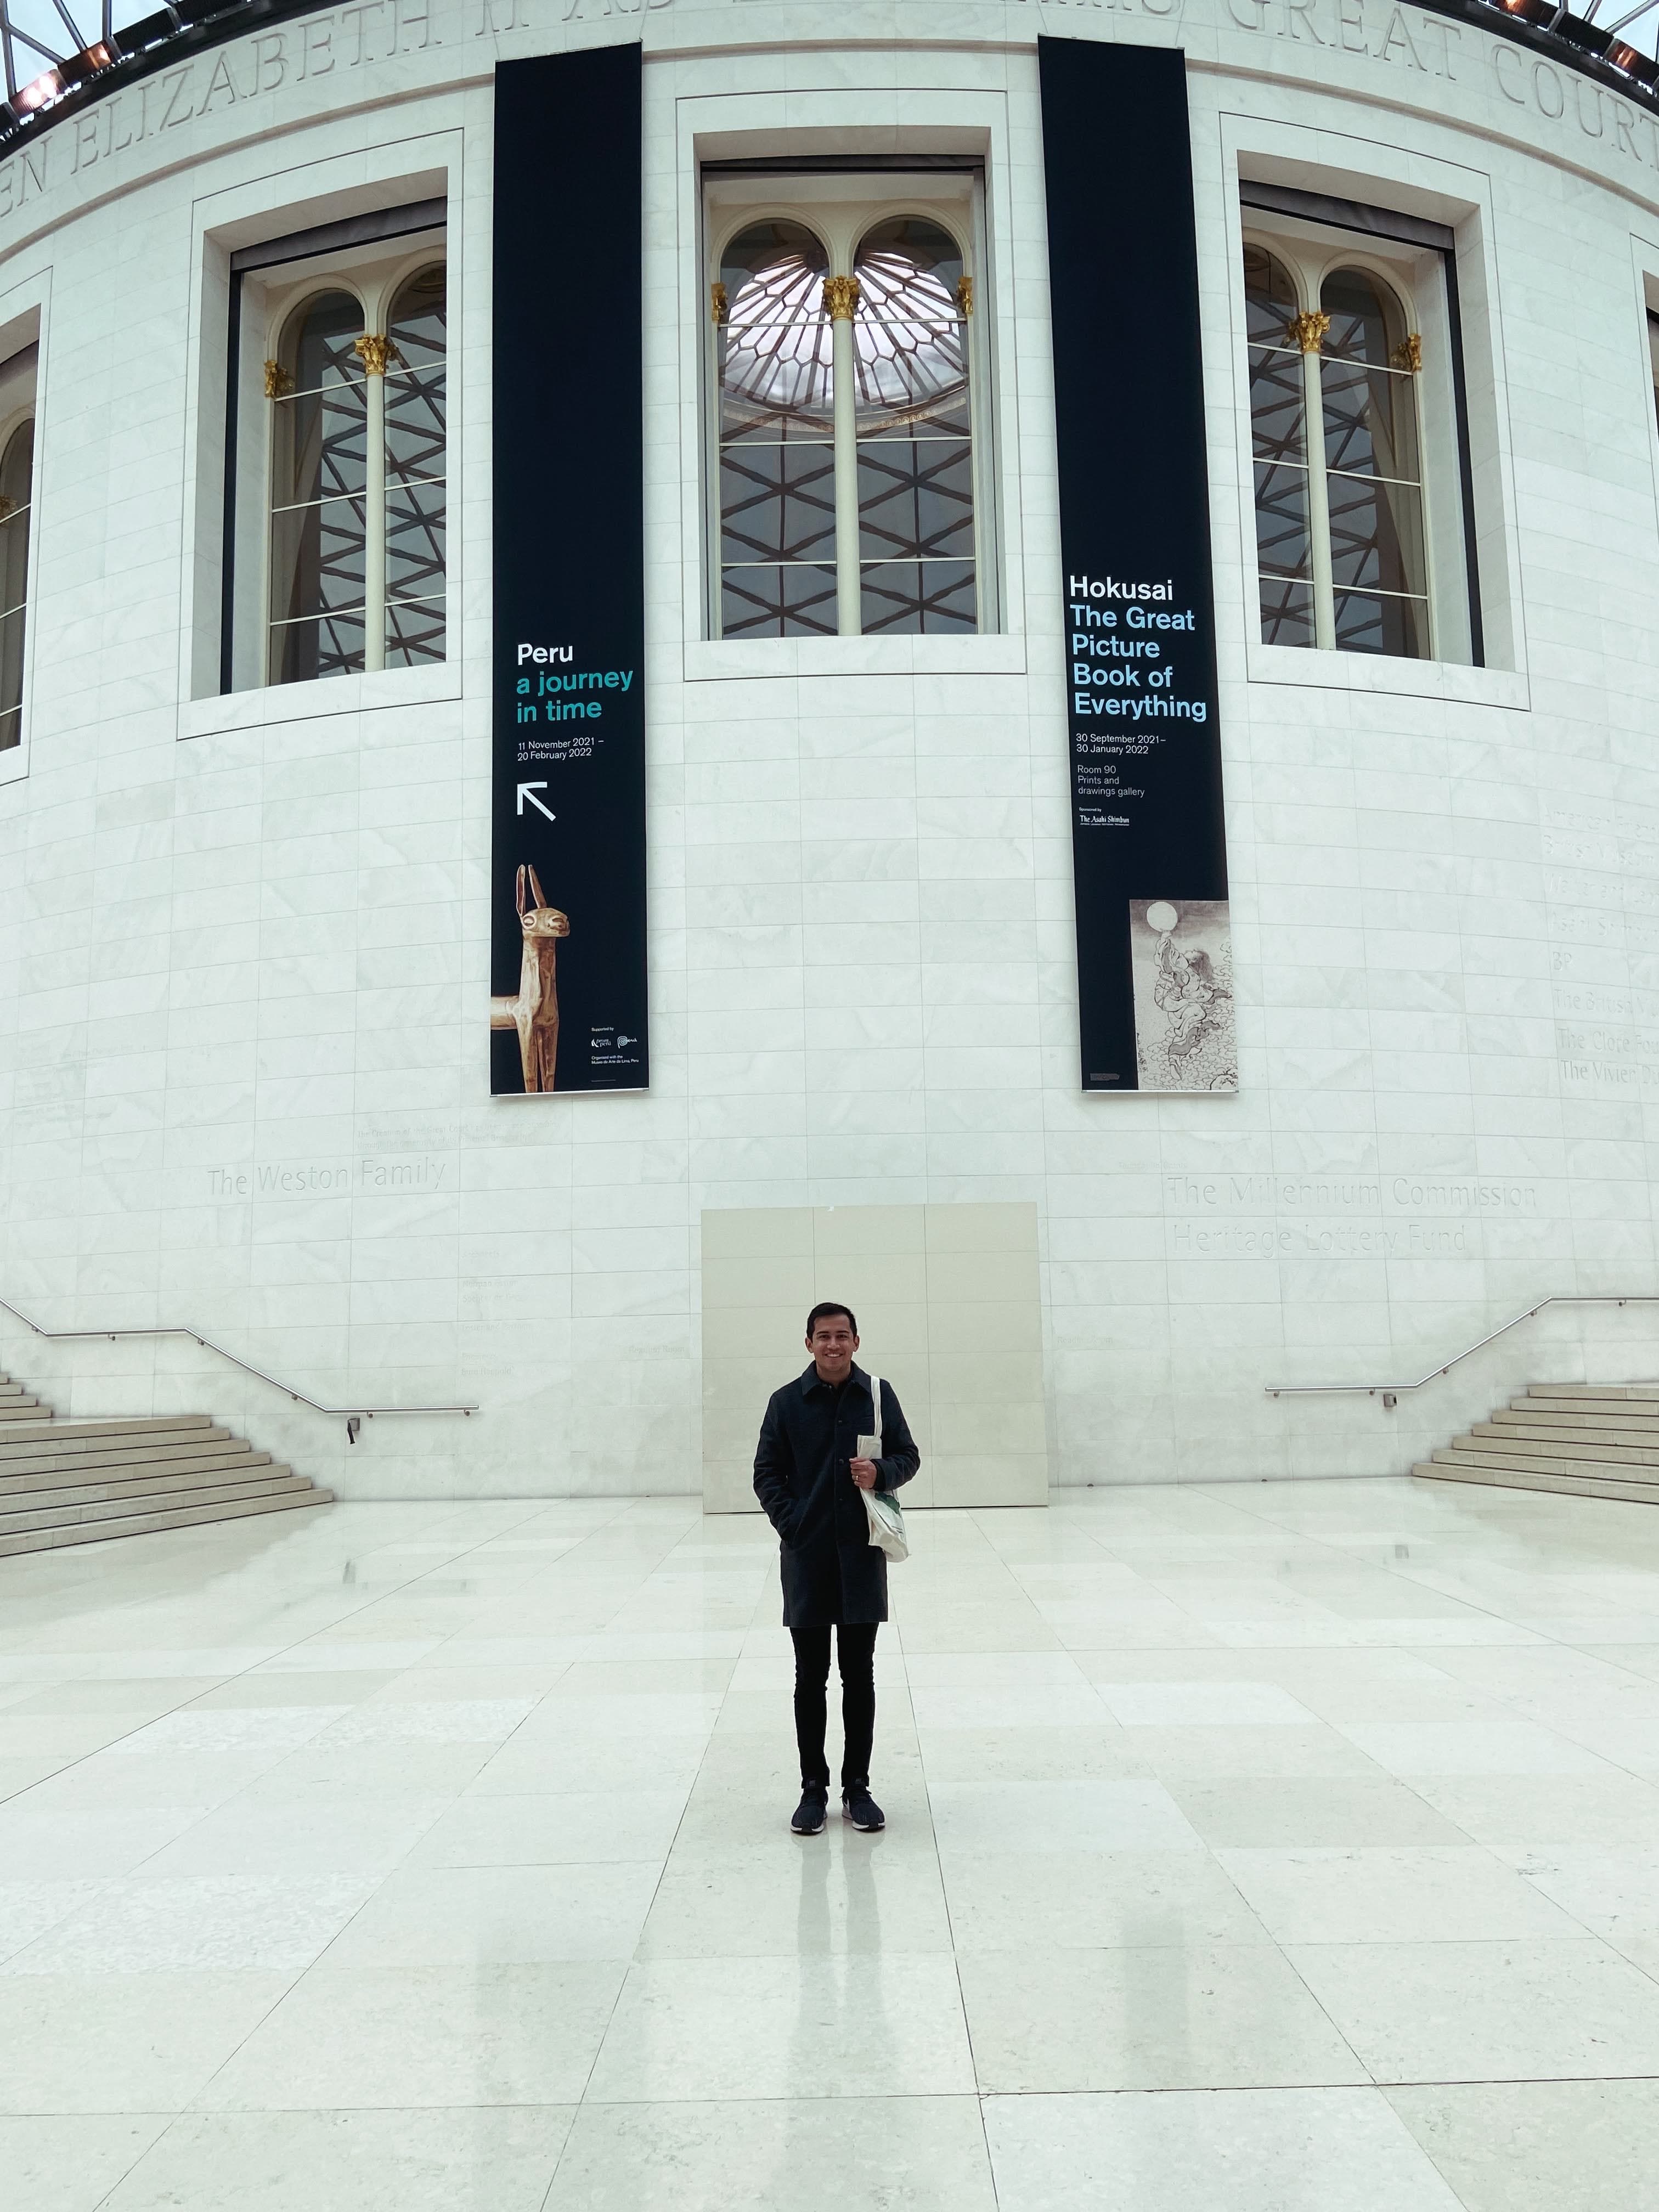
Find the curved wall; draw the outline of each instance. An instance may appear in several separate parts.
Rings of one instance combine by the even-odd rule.
[[[40,387],[27,745],[0,761],[0,1296],[58,1328],[188,1321],[325,1401],[478,1400],[477,1422],[374,1423],[361,1441],[174,1346],[48,1346],[6,1322],[4,1361],[78,1411],[207,1403],[351,1495],[685,1491],[701,1483],[700,1247],[704,1210],[1023,1201],[1036,1206],[1051,1469],[1061,1484],[1396,1470],[1522,1370],[1653,1371],[1649,1327],[1617,1313],[1485,1357],[1419,1402],[1271,1401],[1264,1384],[1413,1373],[1548,1292],[1655,1289],[1650,1095],[1659,1045],[1659,505],[1643,285],[1659,283],[1659,123],[1607,89],[1492,34],[1381,0],[1188,0],[1185,6],[723,4],[381,0],[335,9],[194,57],[66,119],[0,169],[0,337],[39,315]],[[653,1082],[648,1095],[490,1100],[481,1036],[488,960],[491,70],[496,59],[637,37],[645,42],[647,641]],[[1196,178],[1240,1060],[1236,1098],[1079,1096],[1036,33],[1184,46]],[[972,638],[727,647],[701,637],[699,157],[813,149],[983,155],[1003,633]],[[228,256],[249,240],[440,192],[448,198],[453,366],[451,659],[442,667],[216,696]],[[1266,653],[1256,640],[1239,263],[1239,175],[1395,208],[1455,229],[1487,667]],[[548,210],[545,255],[521,275],[581,309],[584,249]],[[1135,222],[1138,197],[1102,131],[1099,222]],[[968,1314],[955,1351],[988,1353]]]

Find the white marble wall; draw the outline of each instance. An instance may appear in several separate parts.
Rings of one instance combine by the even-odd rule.
[[[1659,501],[1642,298],[1659,280],[1659,129],[1610,95],[1487,34],[1371,0],[1192,0],[1165,11],[1018,1],[623,8],[620,0],[384,0],[199,57],[172,89],[125,93],[0,169],[0,327],[39,314],[42,386],[28,747],[0,761],[0,1295],[56,1328],[189,1321],[328,1402],[477,1400],[476,1419],[372,1424],[362,1440],[179,1344],[45,1345],[0,1316],[0,1359],[79,1411],[208,1405],[353,1495],[694,1491],[700,1486],[698,1226],[704,1208],[1017,1201],[1038,1208],[1054,1479],[1073,1483],[1398,1468],[1518,1376],[1659,1370],[1654,1325],[1638,1309],[1554,1316],[1386,1416],[1373,1401],[1271,1401],[1268,1382],[1410,1376],[1545,1293],[1658,1288],[1649,1184],[1659,1000]],[[1033,40],[1037,33],[1182,43],[1191,60],[1243,1086],[1237,1099],[1081,1098],[1078,1091],[1042,183]],[[653,1091],[641,1097],[486,1097],[490,70],[497,56],[645,38]],[[1006,635],[969,641],[725,647],[699,639],[695,153],[798,132],[850,147],[976,143],[988,154]],[[447,179],[459,311],[454,656],[446,669],[219,699],[210,696],[224,249]],[[1267,653],[1253,638],[1235,267],[1238,167],[1457,223],[1492,668],[1480,672]],[[553,216],[541,282],[568,287],[579,261]],[[1103,135],[1102,224],[1135,220]]]

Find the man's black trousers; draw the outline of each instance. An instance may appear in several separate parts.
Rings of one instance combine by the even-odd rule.
[[[842,1683],[844,1741],[842,1786],[844,1790],[855,1785],[867,1788],[875,1719],[873,1654],[878,1623],[839,1625],[836,1630],[837,1659]],[[803,1785],[818,1784],[828,1792],[830,1776],[825,1753],[826,1695],[830,1653],[830,1627],[823,1626],[791,1627],[796,1658],[794,1712]]]

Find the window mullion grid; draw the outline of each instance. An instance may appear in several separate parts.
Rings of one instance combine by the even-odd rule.
[[[837,630],[841,636],[860,636],[863,629],[857,426],[856,347],[853,309],[835,313],[832,320]]]
[[[1335,650],[1336,637],[1320,352],[1316,344],[1306,346],[1302,355],[1304,396],[1304,428],[1308,474],[1310,549],[1314,593],[1315,643],[1317,649]]]
[[[364,671],[374,672],[384,669],[387,620],[386,478],[386,376],[384,371],[369,374],[366,379]]]

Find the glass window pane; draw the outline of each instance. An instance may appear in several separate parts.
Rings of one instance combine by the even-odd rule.
[[[1303,469],[1257,465],[1255,471],[1258,565],[1262,574],[1310,580],[1312,574],[1307,471]]]
[[[356,297],[342,291],[321,295],[307,305],[289,329],[289,340],[284,349],[284,364],[299,394],[347,382],[362,384],[365,368],[355,349],[355,340],[364,332],[362,311]]]
[[[1414,380],[1410,374],[1395,371],[1370,369],[1343,362],[1321,361],[1321,394],[1328,467],[1412,482],[1419,480]]]
[[[972,632],[977,624],[975,568],[970,560],[870,562],[861,568],[862,630],[864,634],[911,635]]]
[[[312,680],[361,672],[364,665],[364,620],[361,611],[349,615],[337,615],[274,625],[273,633],[273,658],[276,682],[285,683]]]
[[[406,280],[397,294],[386,324],[398,362],[414,373],[442,368],[447,353],[447,273],[443,263],[434,263]]]
[[[443,597],[402,601],[387,607],[385,663],[387,667],[403,667],[443,660],[446,654],[446,609]]]
[[[22,695],[24,643],[26,614],[21,605],[0,620],[0,714],[15,718],[20,716]],[[21,732],[21,722],[15,719],[11,724],[12,736],[5,743],[15,743]]]
[[[283,511],[272,519],[272,605],[276,620],[295,620],[345,608],[361,608],[365,599],[365,507],[361,500],[341,500]]]
[[[21,742],[21,707],[0,711],[0,752],[14,747]]]
[[[861,553],[864,558],[952,558],[971,560],[974,553],[973,483],[970,447],[966,440],[907,438],[860,442],[858,482]]]
[[[15,428],[0,459],[0,613],[22,608],[27,595],[34,425],[32,417]],[[18,702],[0,693],[0,705],[15,706]]]
[[[1401,486],[1367,478],[1333,473],[1328,477],[1332,577],[1336,587],[1358,586],[1422,596],[1425,592],[1419,495],[1415,485]]]
[[[860,292],[854,326],[862,629],[866,634],[928,634],[976,628],[975,505],[968,325],[961,289],[965,272],[962,247],[942,225],[923,217],[904,216],[884,221],[865,235],[854,260]]]
[[[29,417],[15,430],[0,459],[0,499],[8,511],[27,507],[31,504],[34,434],[34,418]]]
[[[1425,659],[1429,657],[1428,605],[1425,599],[1370,594],[1338,590],[1334,597],[1335,634],[1338,649],[1402,658]]]
[[[726,447],[720,459],[721,556],[726,562],[775,560],[834,562],[835,555],[834,448],[821,441],[798,445],[744,442]]]
[[[1297,647],[1313,647],[1316,641],[1313,586],[1262,575],[1260,582],[1261,635],[1265,643]]]
[[[1322,361],[1345,361],[1381,368],[1388,366],[1394,349],[1405,337],[1405,321],[1399,302],[1389,288],[1364,270],[1344,270],[1328,276],[1322,286],[1320,305],[1331,320],[1321,346]]]
[[[828,254],[815,234],[798,222],[774,219],[748,227],[726,246],[720,264],[726,307],[717,337],[720,448],[721,635],[833,635],[836,630],[834,572],[817,564],[834,562],[833,335],[822,299]]]
[[[441,484],[424,484],[391,491],[386,501],[386,574],[388,599],[422,599],[442,593],[445,580],[447,490]]]
[[[333,385],[320,391],[293,395],[273,402],[273,433],[275,441],[274,503],[278,507],[326,497],[361,494],[366,483],[366,397],[363,385]]]
[[[1247,343],[1277,347],[1290,346],[1289,327],[1299,310],[1296,290],[1289,272],[1275,257],[1260,246],[1246,245],[1243,257],[1245,294]]]
[[[386,465],[388,482],[442,478],[446,473],[446,374],[441,368],[413,371],[392,368],[385,378],[385,410]]]
[[[1659,317],[1650,312],[1647,318],[1647,323],[1650,343],[1650,363],[1655,394],[1656,410],[1659,410]]]
[[[802,436],[828,438],[833,430],[833,347],[830,324],[823,311],[823,281],[829,270],[826,252],[817,237],[800,224],[776,220],[752,227],[727,246],[722,257],[720,280],[726,292],[726,316],[718,333],[721,440],[757,436],[770,441]]]
[[[1258,459],[1304,461],[1306,451],[1305,379],[1301,353],[1251,348],[1248,355],[1253,449]]]
[[[967,437],[970,431],[968,325],[956,293],[964,274],[961,249],[939,224],[906,216],[882,223],[868,233],[857,251],[854,272],[861,288],[854,325],[858,435],[861,437],[945,433]]]
[[[721,572],[721,635],[726,637],[777,637],[794,635],[835,635],[837,631],[836,572],[834,567],[780,563],[775,565],[727,566]]]

